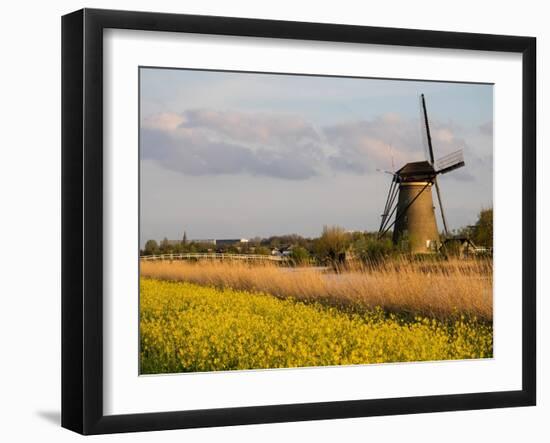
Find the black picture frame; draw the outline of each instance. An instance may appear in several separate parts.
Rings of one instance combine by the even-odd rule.
[[[433,31],[207,16],[83,9],[64,16],[62,20],[62,426],[83,434],[93,434],[296,421],[524,406],[536,405],[536,127],[536,38],[526,37]],[[108,28],[307,40],[508,52],[522,54],[523,83],[522,112],[522,169],[523,223],[522,242],[522,390],[491,392],[298,404],[288,404],[121,415],[103,415],[103,301],[102,296],[103,238],[103,146],[103,30]]]

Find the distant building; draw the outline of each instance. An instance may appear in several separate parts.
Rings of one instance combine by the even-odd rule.
[[[194,239],[189,242],[196,243],[207,244],[216,245],[216,239]]]
[[[444,240],[441,246],[440,251],[448,255],[458,256],[456,257],[464,258],[475,255],[481,255],[490,253],[493,251],[489,248],[481,247],[476,246],[468,237],[464,237],[456,236],[457,237],[449,238]]]
[[[248,239],[218,239],[214,240],[216,246],[226,246],[239,245],[248,243]]]
[[[282,246],[278,248],[273,248],[271,251],[271,255],[273,256],[288,257],[292,255],[294,246],[292,245],[288,245],[290,246]]]
[[[239,245],[244,244],[249,242],[249,240],[247,239],[194,239],[189,242],[208,244],[209,244],[217,246],[226,246]]]

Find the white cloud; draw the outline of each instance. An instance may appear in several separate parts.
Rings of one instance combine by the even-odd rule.
[[[143,157],[154,160],[168,169],[191,175],[248,174],[255,176],[268,176],[282,179],[301,180],[332,172],[354,174],[367,174],[379,169],[398,169],[407,162],[424,160],[423,128],[418,120],[404,118],[396,113],[384,114],[376,118],[342,122],[324,127],[318,128],[301,115],[285,113],[260,113],[207,109],[194,109],[179,113],[161,113],[147,116],[143,119],[141,136]],[[464,139],[456,135],[458,128],[449,123],[432,122],[432,138],[436,157],[440,157],[462,147],[468,148]],[[471,179],[471,175],[463,173],[456,177],[463,180]]]
[[[434,131],[433,132],[432,137],[437,141],[444,143],[451,143],[455,141],[455,137],[452,131],[448,128],[438,128]]]
[[[155,160],[166,168],[190,175],[244,174],[269,176],[294,180],[305,179],[319,174],[323,158],[322,143],[316,130],[301,117],[285,114],[259,114],[199,109],[186,111],[180,114],[166,114],[149,116],[144,119],[141,136],[143,158]]]

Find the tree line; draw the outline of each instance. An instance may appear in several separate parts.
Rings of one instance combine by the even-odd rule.
[[[165,238],[159,243],[154,240],[147,240],[141,254],[148,255],[179,253],[198,253],[217,252],[243,254],[257,254],[268,255],[275,251],[279,253],[284,253],[296,264],[314,264],[341,263],[351,258],[367,263],[374,263],[407,252],[394,245],[391,239],[392,233],[388,232],[381,239],[377,232],[348,231],[338,226],[325,226],[320,236],[316,238],[309,238],[294,234],[275,236],[264,238],[257,237],[251,239],[247,242],[221,246],[206,242],[188,241],[185,232],[181,241],[172,242]],[[482,209],[475,224],[455,231],[455,235],[471,239],[476,245],[491,249],[493,245],[493,209]]]

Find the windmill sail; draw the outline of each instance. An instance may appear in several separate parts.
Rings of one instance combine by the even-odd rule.
[[[426,140],[428,145],[429,161],[433,166],[434,163],[434,158],[432,142],[430,128],[428,120],[427,110],[426,107],[424,94],[421,94],[421,101],[424,120],[426,135]]]
[[[446,173],[458,168],[465,166],[463,150],[459,150],[442,157],[436,161],[435,166],[437,173],[442,174]]]
[[[426,135],[428,143],[430,163],[436,170],[435,163],[431,135],[426,106],[424,94],[421,94],[421,100],[426,131]],[[448,236],[448,230],[447,223],[443,206],[441,194],[438,182],[435,176],[433,180],[435,185],[435,186],[440,209],[442,219],[444,228],[445,235]]]

